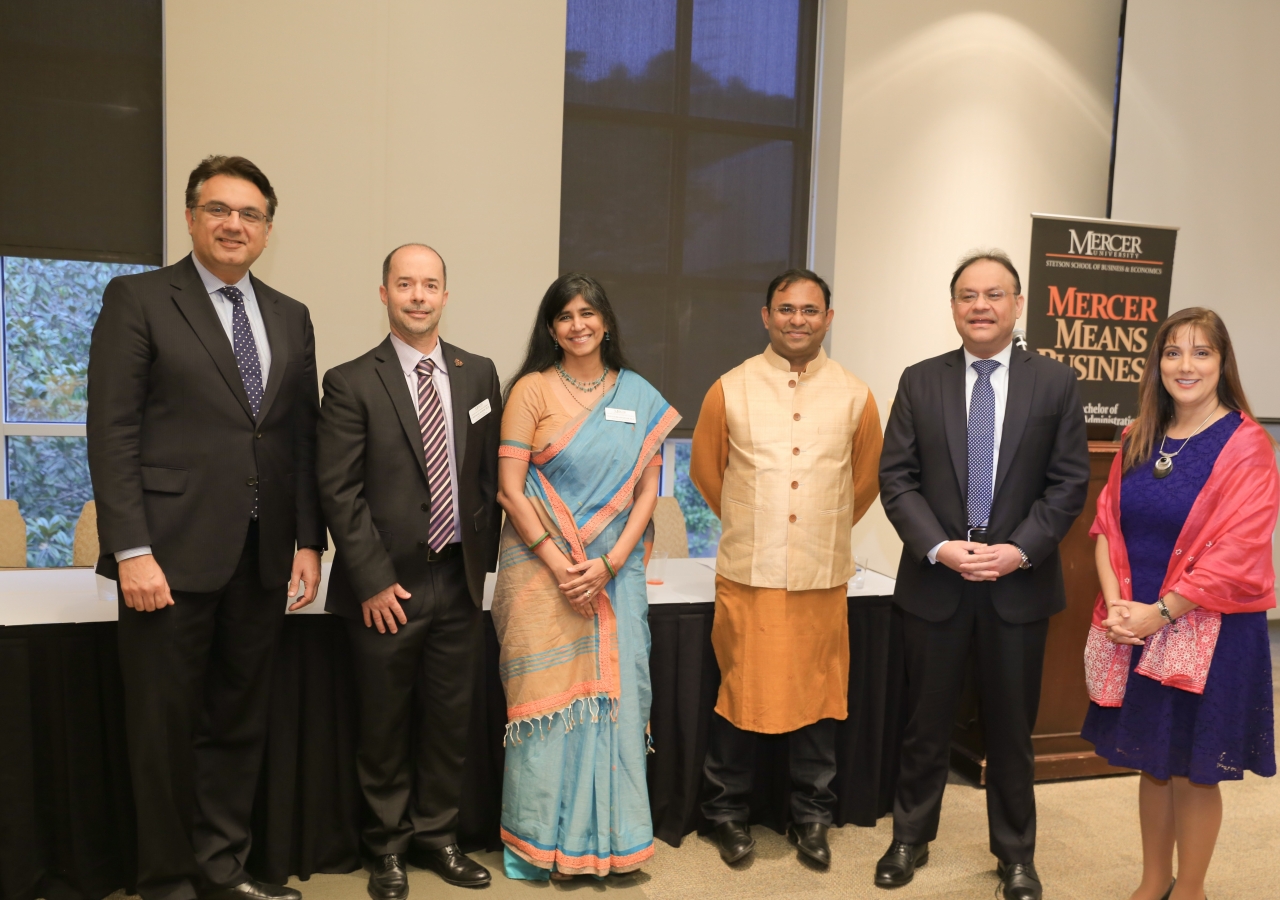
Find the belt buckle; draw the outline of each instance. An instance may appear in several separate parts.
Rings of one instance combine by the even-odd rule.
[[[966,536],[966,540],[971,543],[975,542],[973,538],[974,532],[981,532],[980,539],[977,543],[987,544],[989,542],[986,539],[989,526],[972,526],[967,529]]]

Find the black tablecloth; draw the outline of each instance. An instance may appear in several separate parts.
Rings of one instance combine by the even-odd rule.
[[[135,828],[123,729],[122,702],[114,623],[0,627],[0,900],[96,900],[117,889],[134,887]],[[278,883],[291,876],[356,869],[361,801],[354,774],[355,702],[348,646],[341,623],[328,616],[304,615],[286,620],[272,684],[272,721],[256,806],[249,870],[258,877]],[[719,676],[710,642],[713,604],[651,606],[654,755],[649,757],[648,781],[656,836],[672,845],[707,824],[698,810],[702,765]],[[904,691],[900,622],[887,597],[850,600],[851,671],[848,718],[838,730],[837,823],[870,826],[891,809]],[[486,653],[478,665],[478,685],[471,726],[472,740],[461,807],[460,841],[466,849],[498,848],[505,702],[497,674],[497,637],[486,613]],[[787,821],[789,784],[786,739],[770,737],[761,742],[752,819],[781,831]]]

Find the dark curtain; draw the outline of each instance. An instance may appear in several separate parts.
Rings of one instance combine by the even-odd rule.
[[[114,622],[0,628],[0,900],[97,900],[118,888],[133,888],[135,830],[125,740]],[[350,871],[357,868],[361,801],[354,774],[356,703],[348,645],[341,623],[330,616],[294,616],[285,622],[272,685],[272,719],[253,821],[254,844],[248,868],[256,877],[278,883],[291,876]],[[708,827],[699,810],[702,759],[720,677],[709,640],[714,603],[651,607],[654,755],[649,757],[648,781],[656,836],[676,847],[687,833]],[[849,718],[839,729],[838,823],[871,826],[891,808],[902,720],[903,682],[900,624],[887,597],[850,602],[851,660]],[[491,619],[485,614],[485,647],[472,715],[470,752],[461,807],[460,842],[465,850],[497,849],[506,704],[497,674],[498,646]],[[752,820],[780,830],[786,825],[789,785],[785,739],[767,738],[759,754]]]

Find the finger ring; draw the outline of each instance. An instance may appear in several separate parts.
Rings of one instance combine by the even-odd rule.
[[[585,597],[589,599],[592,593],[590,589],[587,589],[585,593]]]

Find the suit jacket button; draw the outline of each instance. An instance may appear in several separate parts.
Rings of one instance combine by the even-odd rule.
[[[429,504],[425,502],[424,501],[421,505],[421,510],[425,512],[429,512]]]
[[[419,541],[418,542],[418,546],[421,548],[426,546],[426,542],[422,540],[421,540]]]
[[[255,434],[255,438],[258,439],[262,439],[263,435],[261,432],[259,432]]]
[[[257,476],[250,476],[246,481],[246,486],[256,486],[258,482]]]
[[[793,523],[797,521],[797,516],[793,514],[789,516],[789,522]]]

